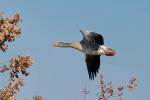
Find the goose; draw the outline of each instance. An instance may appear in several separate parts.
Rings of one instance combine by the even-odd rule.
[[[102,35],[98,33],[84,30],[80,30],[81,34],[82,32],[83,38],[80,42],[72,42],[68,43],[60,42],[53,43],[52,46],[66,48],[72,48],[77,50],[85,54],[85,60],[89,76],[89,79],[94,80],[94,79],[97,75],[100,65],[100,56],[103,55],[110,56],[114,56],[115,54],[116,53],[114,49],[106,47],[105,45],[104,47],[104,40]]]

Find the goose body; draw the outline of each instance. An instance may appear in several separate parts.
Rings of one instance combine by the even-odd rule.
[[[53,46],[67,48],[67,47],[69,48],[73,48],[78,50],[84,53],[85,55],[85,61],[86,63],[89,76],[89,77],[92,81],[97,75],[99,69],[100,63],[100,56],[102,55],[111,56],[115,55],[115,50],[110,48],[105,47],[104,44],[104,40],[102,35],[95,32],[86,31],[84,30],[80,30],[81,34],[82,32],[83,38],[80,42],[73,42],[69,43],[59,42],[53,44]]]

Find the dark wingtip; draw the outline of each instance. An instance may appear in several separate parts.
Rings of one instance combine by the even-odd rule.
[[[81,29],[80,30],[80,31],[83,35],[83,30]]]
[[[83,29],[80,29],[80,32],[83,34],[87,32],[89,32]]]
[[[94,77],[93,76],[89,76],[90,81],[91,80],[94,80]]]
[[[98,72],[94,72],[89,74],[89,78],[90,80],[94,80],[94,79],[97,75]]]

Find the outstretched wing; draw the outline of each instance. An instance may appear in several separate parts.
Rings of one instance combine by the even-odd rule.
[[[90,41],[88,42],[97,43],[99,45],[103,45],[104,44],[104,40],[102,35],[95,32],[91,32],[83,30],[80,30],[80,31],[83,35],[83,40]]]
[[[87,68],[89,76],[89,77],[92,81],[97,75],[100,64],[100,55],[86,55],[85,61],[86,61]]]

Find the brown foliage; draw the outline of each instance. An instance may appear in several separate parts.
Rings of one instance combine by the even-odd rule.
[[[118,86],[117,90],[116,92],[112,85],[112,82],[108,83],[105,83],[103,75],[101,73],[100,78],[99,86],[101,91],[100,96],[98,92],[98,96],[99,100],[106,100],[111,97],[115,97],[113,96],[117,97],[118,96],[120,100],[123,100],[122,95],[123,95],[123,91],[124,89],[133,90],[135,89],[137,85],[136,82],[136,78],[131,79],[127,85],[125,86]]]
[[[21,87],[23,86],[23,79],[19,78],[20,79],[16,79],[16,80],[12,82],[13,81],[9,81],[9,83],[7,87],[3,89],[0,89],[0,100],[16,100],[15,95],[15,93],[16,95],[18,91],[19,92]]]
[[[43,100],[42,96],[35,96],[34,95],[33,100]]]
[[[112,81],[108,83],[105,82],[104,77],[101,73],[100,77],[99,84],[100,93],[99,91],[96,95],[98,96],[98,100],[107,100],[112,97],[119,97],[119,100],[123,100],[123,90],[127,89],[128,90],[130,91],[135,89],[137,86],[136,82],[136,78],[132,78],[126,86],[122,86],[122,85],[117,87],[117,89],[114,88],[112,84]],[[82,96],[84,97],[83,100],[86,100],[86,96],[88,95],[90,91],[87,90],[87,88],[83,88],[82,92],[80,93],[84,94]]]
[[[3,65],[5,66],[0,67],[0,73],[5,73],[3,72],[9,71],[9,77],[8,84],[4,89],[0,89],[0,100],[16,100],[15,95],[16,94],[20,91],[20,89],[23,85],[24,81],[23,83],[23,78],[19,78],[21,77],[21,74],[25,76],[26,76],[30,73],[27,72],[27,68],[28,68],[33,64],[33,60],[32,60],[31,56],[27,55],[23,56],[17,55],[19,56],[14,57],[10,60],[8,65]]]
[[[18,55],[18,56],[11,58],[11,59],[7,65],[2,65],[4,66],[0,67],[0,73],[3,73],[8,72],[9,74],[9,76],[8,85],[2,89],[0,89],[0,100],[16,100],[16,96],[15,95],[19,92],[21,87],[23,86],[24,82],[22,75],[23,76],[27,76],[29,75],[29,71],[28,73],[27,70],[33,63],[33,58],[32,60],[31,56],[27,55],[22,56]],[[21,28],[19,26],[20,19],[20,15],[18,14],[15,15],[11,17],[7,18],[4,17],[5,14],[0,12],[0,50],[4,52],[8,49],[8,45],[5,43],[10,42],[11,42],[15,40],[19,35],[20,37],[21,32]],[[37,96],[33,97],[33,100],[42,100],[42,97],[40,96]]]
[[[20,16],[21,15],[17,14],[13,16],[8,18],[4,18],[4,14],[2,13],[0,13],[0,50],[4,52],[8,49],[8,44],[7,46],[6,42],[11,42],[15,40],[15,38],[16,38],[21,34],[21,30],[18,24],[20,20]]]

